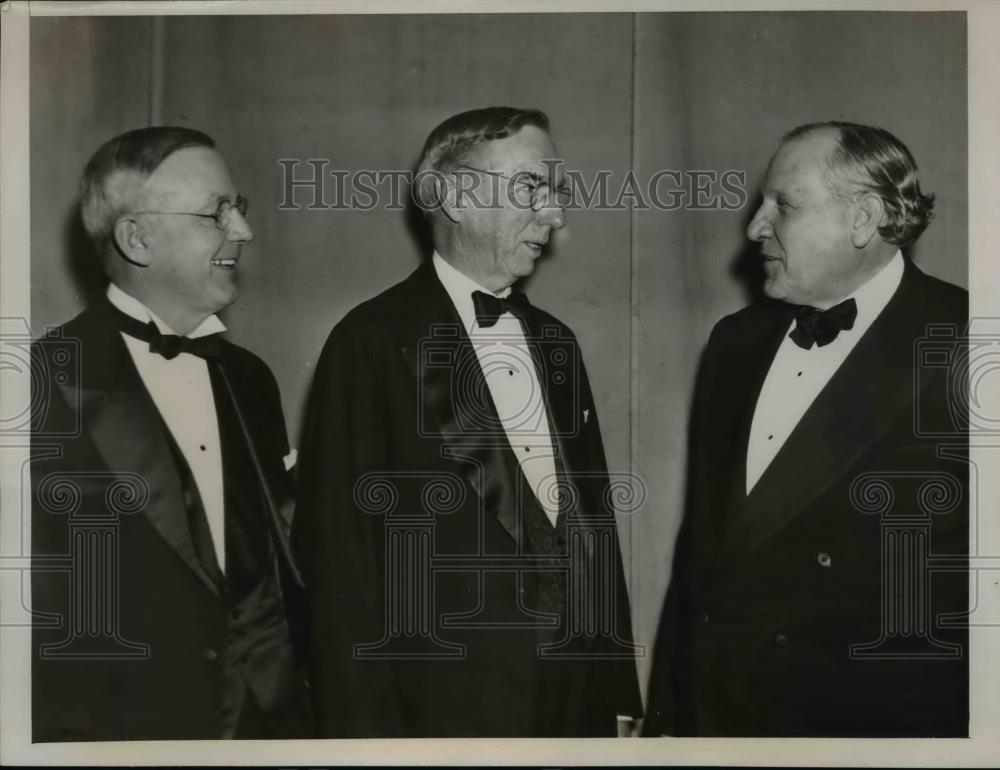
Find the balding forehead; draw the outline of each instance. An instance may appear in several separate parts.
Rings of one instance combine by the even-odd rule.
[[[839,146],[839,134],[835,129],[827,128],[820,128],[798,137],[785,141],[779,149],[779,153],[796,162],[816,160],[829,164]]]
[[[144,181],[140,194],[146,205],[176,205],[203,206],[220,199],[229,197],[234,193],[232,180],[222,156],[215,149],[206,147],[190,147],[180,149],[166,158]]]
[[[838,135],[833,129],[822,128],[783,142],[769,163],[767,171],[768,175],[784,172],[790,172],[811,166],[830,166],[839,143]]]
[[[544,161],[559,161],[558,152],[548,131],[533,125],[523,126],[518,132],[507,137],[483,142],[472,149],[469,157],[475,157],[478,162],[488,165],[497,164],[506,164],[517,166],[524,164],[537,165]]]

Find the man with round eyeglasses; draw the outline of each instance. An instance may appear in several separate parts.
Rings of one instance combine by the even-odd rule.
[[[505,174],[499,171],[480,168],[462,163],[450,172],[457,177],[462,176],[464,171],[474,172],[470,183],[467,187],[460,182],[458,186],[460,190],[472,194],[476,193],[475,175],[485,175],[498,181],[493,186],[492,198],[501,202],[505,201],[515,209],[528,210],[537,212],[554,202],[559,208],[566,210],[573,202],[572,191],[565,182],[557,184],[552,178],[557,171],[559,164],[555,161],[546,161],[542,164],[547,167],[547,174],[532,170],[523,169],[511,174]],[[476,198],[481,206],[484,201]],[[499,185],[500,180],[507,184]]]
[[[349,312],[332,330],[319,360],[304,423],[294,541],[309,589],[310,671],[320,733],[323,737],[582,737],[622,735],[641,710],[626,589],[607,469],[595,404],[577,340],[567,326],[529,302],[513,285],[531,272],[565,221],[563,185],[547,116],[537,110],[490,106],[453,115],[429,133],[414,180],[414,198],[427,214],[435,252],[406,279]]]
[[[105,143],[86,164],[81,187],[81,217],[109,283],[106,293],[74,319],[38,341],[34,348],[32,501],[33,609],[58,623],[36,622],[33,632],[32,727],[34,741],[309,737],[312,719],[294,635],[299,626],[292,614],[302,584],[288,545],[292,503],[289,448],[277,385],[269,368],[252,353],[225,340],[218,313],[235,301],[242,247],[253,239],[246,199],[238,194],[225,163],[208,135],[186,127],[151,127],[124,132]],[[60,506],[59,485],[73,490],[76,506]]]

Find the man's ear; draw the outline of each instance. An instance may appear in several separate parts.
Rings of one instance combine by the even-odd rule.
[[[864,193],[856,202],[853,220],[851,228],[851,236],[852,244],[857,248],[865,248],[878,233],[878,228],[882,223],[885,213],[885,207],[881,197],[874,193]]]
[[[134,219],[124,217],[116,221],[113,230],[113,236],[115,244],[120,254],[127,260],[133,264],[142,267],[148,266],[152,258],[149,250],[148,237]]]

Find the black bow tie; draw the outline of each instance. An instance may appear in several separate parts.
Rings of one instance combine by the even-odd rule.
[[[206,359],[219,357],[221,349],[221,336],[217,333],[195,338],[170,334],[162,334],[154,322],[144,323],[115,308],[120,330],[130,336],[148,343],[150,351],[170,360],[185,352]]]
[[[801,307],[795,314],[796,326],[789,336],[800,347],[807,350],[811,348],[814,343],[820,347],[830,344],[839,335],[840,331],[852,329],[857,315],[857,306],[854,299],[850,298],[824,311],[810,306]]]
[[[478,327],[487,328],[494,326],[501,315],[505,312],[509,312],[516,317],[522,318],[530,304],[526,296],[519,292],[512,292],[507,298],[501,298],[491,294],[479,291],[473,291],[472,296]]]

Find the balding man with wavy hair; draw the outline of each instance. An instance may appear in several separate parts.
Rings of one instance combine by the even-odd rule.
[[[786,134],[765,175],[760,207],[747,228],[748,237],[761,245],[766,300],[720,320],[710,336],[697,383],[690,438],[688,505],[678,541],[654,659],[645,733],[693,736],[958,736],[968,734],[967,577],[968,498],[961,335],[968,321],[968,292],[924,274],[900,252],[918,238],[931,219],[933,197],[921,191],[914,157],[901,141],[883,129],[843,122],[807,124]],[[920,354],[922,344],[936,346],[935,359]],[[931,571],[934,560],[949,569]]]

